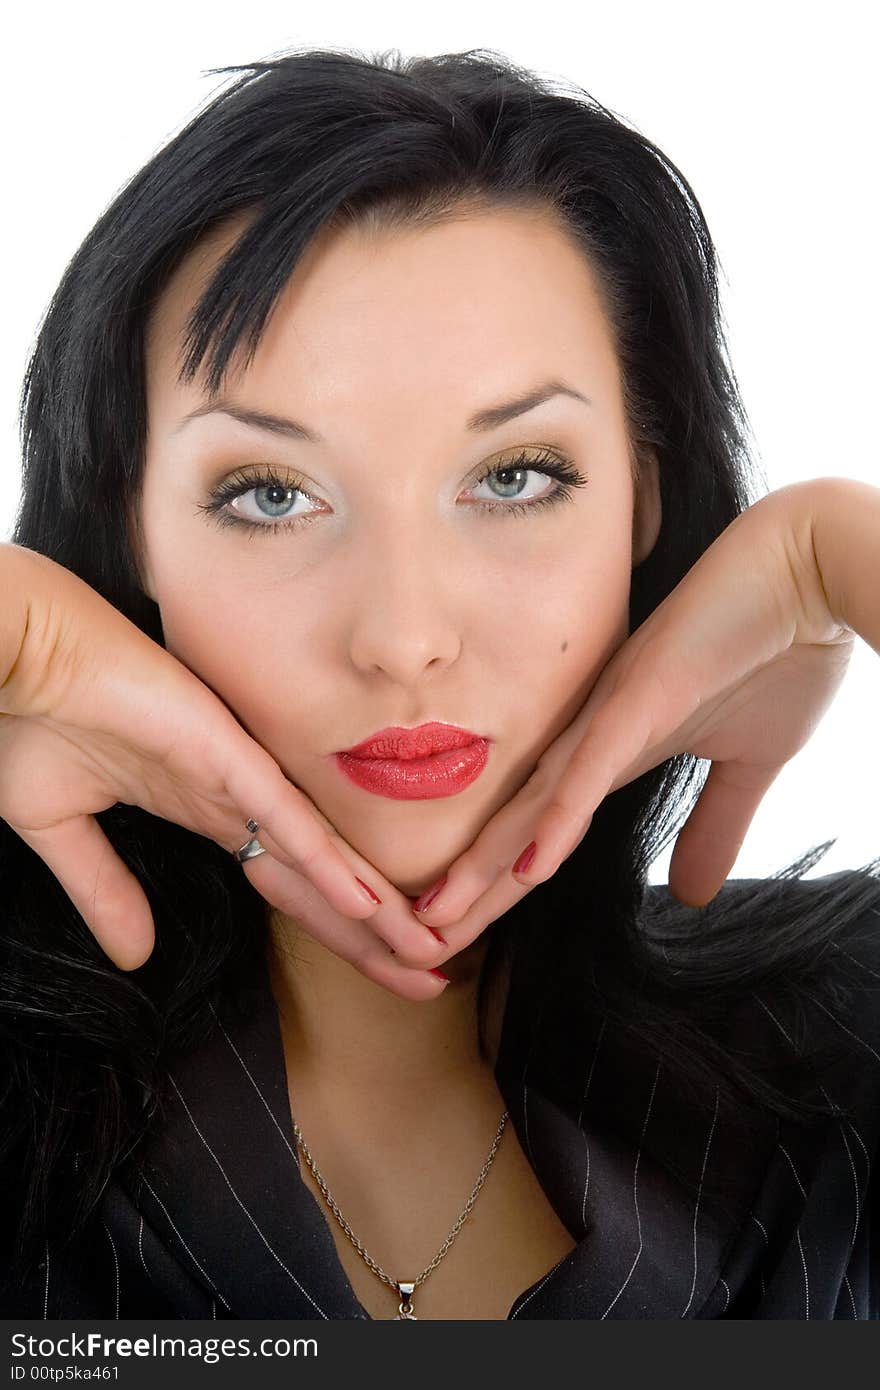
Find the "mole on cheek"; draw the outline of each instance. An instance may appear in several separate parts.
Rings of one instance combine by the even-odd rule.
[[[561,651],[564,653],[567,649],[568,643],[566,639],[562,644]]]

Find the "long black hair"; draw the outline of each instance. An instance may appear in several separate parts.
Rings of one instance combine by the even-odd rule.
[[[696,196],[681,172],[652,142],[582,90],[545,80],[487,49],[421,58],[308,49],[217,72],[238,74],[121,189],[75,253],[44,316],[27,370],[21,401],[23,486],[12,538],[74,571],[158,643],[164,643],[159,611],[141,587],[132,522],[142,477],[146,431],[144,329],[151,309],[175,267],[208,230],[245,212],[247,226],[206,288],[191,320],[186,372],[205,364],[214,391],[239,343],[254,351],[268,315],[312,237],[333,220],[426,227],[464,207],[540,207],[554,212],[579,243],[596,275],[619,357],[633,458],[654,447],[659,458],[663,523],[655,548],[631,576],[630,631],[643,622],[726,526],[756,497],[747,420],[725,345],[715,250]],[[209,1033],[216,1002],[233,1003],[265,960],[268,906],[223,848],[137,807],[119,804],[97,816],[103,831],[145,888],[156,925],[156,947],[144,966],[126,973],[108,959],[46,864],[0,821],[0,1153],[22,1277],[35,1265],[49,1236],[63,1246],[89,1221],[110,1176],[160,1114],[169,1062]],[[537,1000],[552,1000],[576,982],[569,1019],[608,1017],[625,1045],[660,1056],[693,1102],[721,1100],[732,1113],[793,1114],[808,1122],[816,1107],[729,1049],[715,1025],[731,1001],[770,983],[790,991],[819,987],[830,940],[880,896],[874,865],[835,876],[814,894],[779,891],[821,857],[815,850],[773,878],[698,909],[644,913],[648,868],[682,823],[699,790],[700,759],[681,754],[606,798],[580,845],[554,876],[491,926],[480,997],[481,1040],[487,989],[505,955],[522,967]],[[581,1045],[571,1022],[566,1046]]]

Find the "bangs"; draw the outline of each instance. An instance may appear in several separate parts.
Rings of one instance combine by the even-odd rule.
[[[283,202],[241,209],[211,229],[216,233],[246,216],[246,224],[218,266],[189,317],[184,339],[184,358],[178,380],[189,385],[204,366],[206,395],[213,400],[221,393],[233,357],[241,351],[241,370],[247,370],[258,348],[268,320],[307,246],[323,231],[356,229],[368,238],[399,230],[427,230],[447,222],[481,216],[493,210],[514,210],[552,219],[564,232],[573,230],[550,198],[526,191],[498,192],[458,178],[438,188],[436,181],[394,192],[373,190],[347,197],[312,223],[305,219],[295,193],[288,189]]]
[[[187,320],[183,346],[183,362],[177,379],[189,385],[200,372],[204,373],[206,394],[211,401],[219,395],[235,355],[241,354],[242,371],[248,368],[256,352],[271,314],[294,269],[309,238],[303,236],[300,215],[283,208],[263,210],[251,208],[246,225],[218,265]],[[234,218],[217,224],[217,230],[243,215],[239,209]]]

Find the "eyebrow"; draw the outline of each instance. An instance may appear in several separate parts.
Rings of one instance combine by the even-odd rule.
[[[478,411],[467,420],[466,427],[469,432],[486,433],[534,409],[555,396],[568,396],[591,406],[594,402],[581,392],[561,381],[554,379],[537,386],[509,401]],[[243,407],[230,400],[222,398],[218,401],[202,405],[185,416],[174,429],[173,434],[179,433],[191,420],[217,413],[228,416],[249,427],[310,443],[320,444],[326,442],[322,436],[299,422],[272,414]]]

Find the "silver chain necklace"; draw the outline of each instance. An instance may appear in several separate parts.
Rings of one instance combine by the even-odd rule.
[[[447,1252],[469,1214],[490,1169],[510,1112],[505,1110],[497,1130],[492,1146],[473,1190],[461,1214],[435,1257],[414,1281],[401,1281],[392,1279],[367,1252],[363,1245],[354,1234],[331,1195],[323,1178],[320,1174],[298,1126],[294,1121],[293,1127],[297,1143],[302,1150],[307,1163],[329,1207],[351,1243],[374,1274],[391,1287],[397,1289],[400,1296],[399,1310],[396,1320],[418,1320],[413,1310],[412,1297],[414,1291],[433,1271]]]

